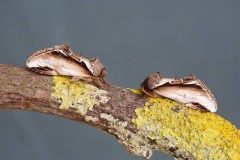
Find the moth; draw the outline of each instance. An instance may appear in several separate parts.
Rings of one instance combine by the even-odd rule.
[[[74,81],[79,80],[79,79],[88,82],[90,82],[94,80],[99,80],[104,81],[106,73],[105,68],[101,63],[98,58],[87,59],[82,56],[74,54],[74,53],[67,44],[63,44],[65,45],[55,46],[50,48],[46,48],[38,51],[36,52],[28,58],[26,63],[28,67],[37,72],[41,74],[50,75],[57,75],[72,76]]]
[[[188,75],[181,79],[175,78],[165,78],[161,76],[159,72],[150,75],[142,82],[141,87],[141,91],[151,97],[162,97],[174,100],[185,104],[190,107],[203,111],[217,112],[217,103],[215,98],[213,94],[209,88],[201,81],[192,74]]]

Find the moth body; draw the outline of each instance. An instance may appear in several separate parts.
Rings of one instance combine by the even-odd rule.
[[[97,58],[91,59],[90,60],[81,56],[74,54],[69,47],[67,44],[60,46],[56,46],[38,51],[28,58],[27,62],[27,66],[37,72],[42,74],[49,75],[57,75],[72,76],[74,80],[80,79],[88,82],[96,79],[100,80],[104,80],[105,76],[105,69],[104,67]]]
[[[164,78],[159,74],[161,73],[155,73],[148,76],[141,85],[141,90],[146,94],[149,96],[154,97],[163,97],[178,101],[179,102],[183,103],[193,108],[201,110],[206,111],[216,112],[217,108],[217,104],[214,96],[210,90],[205,85],[205,84],[198,79],[193,75],[189,75],[181,79],[173,78]]]

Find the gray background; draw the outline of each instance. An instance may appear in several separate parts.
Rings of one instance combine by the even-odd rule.
[[[105,0],[85,1],[75,0],[69,1],[47,0],[36,1],[26,0],[0,0],[0,63],[24,66],[26,58],[37,50],[66,42],[68,42],[74,51],[83,53],[87,58],[98,56],[107,69],[109,81],[120,86],[138,88],[141,81],[150,73],[157,71],[168,77],[181,77],[189,73],[193,73],[207,84],[215,94],[219,108],[217,113],[230,121],[239,128],[240,115],[239,106],[240,72],[240,1],[204,1],[168,0],[162,1],[158,0]],[[67,120],[59,117],[25,111],[0,111],[0,160],[24,159],[29,160],[77,160],[81,159],[88,160],[102,159],[107,160],[136,160],[141,158],[129,155],[120,144],[118,144],[115,138],[87,125]],[[173,159],[164,153],[156,152],[150,160],[165,159]]]

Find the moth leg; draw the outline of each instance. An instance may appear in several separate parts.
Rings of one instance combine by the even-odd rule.
[[[89,83],[93,81],[91,78],[85,77],[73,76],[70,81],[72,82],[76,82],[80,80],[84,82]]]
[[[86,83],[90,83],[95,85],[96,87],[101,89],[101,87],[102,89],[104,85],[102,85],[106,82],[101,81],[103,80],[97,77],[79,77],[75,76],[73,77],[72,77],[70,81],[72,82],[76,82],[80,80],[81,81],[85,82]]]
[[[104,84],[107,84],[100,79],[94,79],[93,82],[96,87],[100,89],[104,88]]]
[[[144,87],[141,87],[140,89],[143,93],[144,94],[148,95],[146,96],[157,98],[155,96],[144,89]]]

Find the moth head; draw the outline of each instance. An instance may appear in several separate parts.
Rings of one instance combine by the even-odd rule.
[[[90,65],[89,69],[91,72],[93,76],[100,77],[105,77],[106,74],[104,65],[102,64],[98,58],[94,58],[90,59]]]
[[[141,84],[141,88],[142,87],[146,90],[151,90],[159,86],[159,82],[163,79],[162,78],[159,72],[155,72],[157,73],[153,73],[148,76],[147,77]]]
[[[158,87],[159,83],[162,79],[162,78],[159,72],[155,72],[157,73],[153,73],[148,76],[144,80],[141,84],[140,90],[145,94],[151,97],[156,97],[156,95],[152,92],[153,90],[154,89]]]

